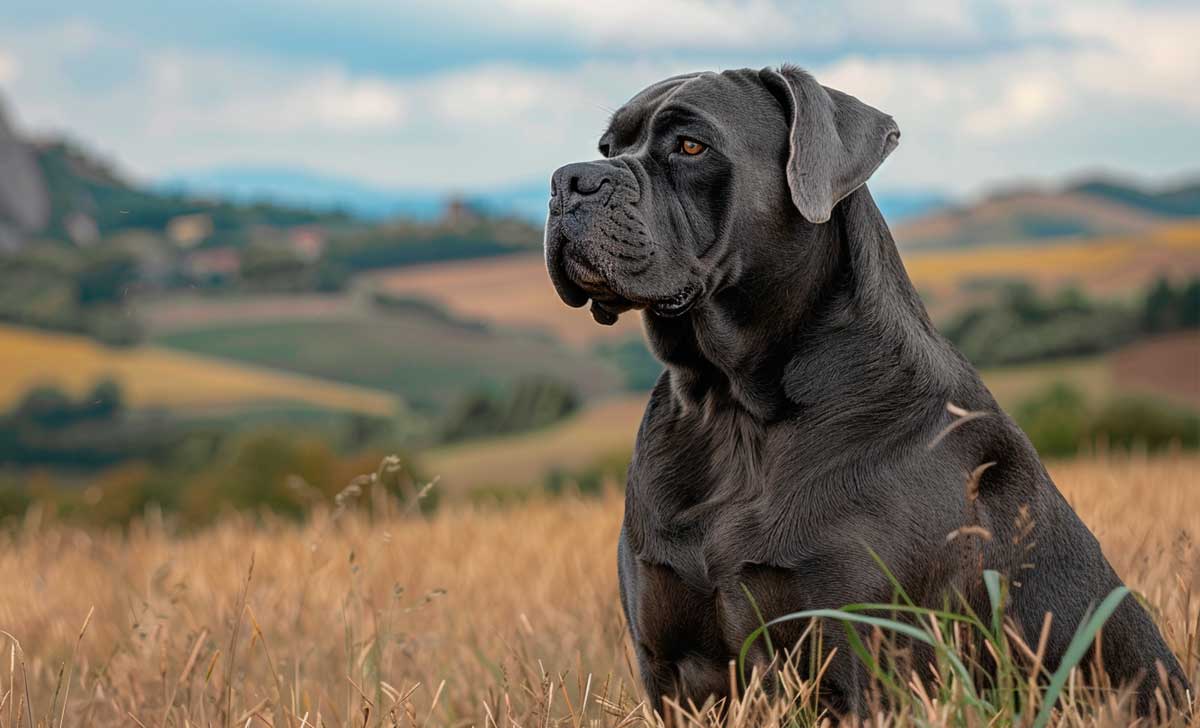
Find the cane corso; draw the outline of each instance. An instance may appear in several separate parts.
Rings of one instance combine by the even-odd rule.
[[[1035,647],[1051,612],[1044,662],[1052,670],[1088,612],[1121,584],[1095,539],[1053,484],[1027,437],[999,407],[970,363],[933,328],[865,182],[897,145],[901,133],[891,117],[840,91],[824,87],[798,67],[680,75],[652,85],[616,111],[599,141],[600,160],[565,165],[554,173],[544,248],[550,279],[565,304],[589,307],[597,323],[612,324],[625,311],[640,310],[652,351],[665,364],[637,434],[618,553],[621,595],[646,692],[657,708],[664,697],[697,704],[729,695],[731,661],[760,621],[796,611],[893,600],[895,579],[914,602],[933,607],[963,603],[979,615],[991,614],[982,569],[998,570],[1011,584],[1007,616]],[[1145,609],[1131,596],[1123,601],[1103,629],[1100,658],[1113,683],[1136,683],[1140,709],[1150,710],[1163,673],[1179,692],[1185,677]],[[866,708],[868,676],[841,628],[823,629],[823,650],[836,650],[822,679],[822,700],[834,711],[853,714]],[[807,624],[792,621],[771,628],[774,645],[796,644]],[[916,652],[917,669],[933,659]]]

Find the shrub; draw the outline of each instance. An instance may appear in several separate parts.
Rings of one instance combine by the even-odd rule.
[[[440,439],[445,442],[455,442],[480,437],[516,433],[547,426],[574,412],[580,406],[580,398],[569,384],[545,376],[531,376],[519,379],[505,396],[497,396],[482,390],[468,395],[451,411],[442,424]]]
[[[143,325],[129,310],[116,306],[102,306],[87,310],[83,320],[86,333],[101,343],[111,347],[129,347],[137,345],[144,339],[145,333]]]
[[[1200,447],[1200,414],[1156,400],[1142,397],[1123,397],[1109,403],[1096,414],[1091,423],[1090,434],[1092,438],[1103,438],[1109,445],[1124,448],[1144,447],[1149,450],[1159,450],[1175,445],[1186,448]]]
[[[1121,449],[1143,448],[1152,451],[1174,446],[1194,449],[1200,446],[1200,414],[1152,398],[1126,396],[1110,401],[1097,408],[1090,407],[1079,391],[1063,383],[1056,383],[1021,403],[1012,414],[1042,456],[1068,456],[1076,454],[1082,445],[1098,445],[1102,443]]]
[[[998,292],[996,301],[967,308],[941,328],[944,334],[977,366],[996,366],[1064,357],[1089,355],[1114,349],[1139,337],[1200,325],[1200,279],[1195,279],[1176,289],[1164,278],[1155,283],[1134,306],[1119,302],[1098,302],[1090,300],[1076,288],[1066,287],[1053,296],[1042,297],[1028,283],[1008,283]]]
[[[1041,393],[1032,397],[1019,405],[1014,412],[1014,417],[1042,456],[1064,456],[1074,454],[1087,437],[1089,428],[1089,417],[1084,396],[1077,390],[1063,383],[1055,383]]]
[[[613,485],[622,490],[625,486],[631,455],[627,452],[617,452],[597,459],[588,465],[579,469],[554,468],[547,474],[543,483],[543,489],[548,495],[556,496],[572,492],[584,495],[594,496],[602,494],[606,486]]]

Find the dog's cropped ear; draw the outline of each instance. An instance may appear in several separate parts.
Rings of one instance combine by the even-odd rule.
[[[790,151],[786,169],[787,179],[793,201],[804,218],[813,223],[827,222],[836,203],[864,184],[898,143],[900,132],[892,117],[842,92],[821,86],[808,73],[797,67],[785,65],[778,70],[766,68],[759,73],[762,82],[780,102],[790,122]]]

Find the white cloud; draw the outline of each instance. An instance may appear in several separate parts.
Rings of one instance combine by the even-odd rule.
[[[1089,3],[1065,9],[1061,18],[1063,27],[1074,36],[1093,42],[1094,46],[1076,55],[1072,60],[1073,77],[1082,86],[1096,93],[1116,94],[1135,99],[1186,105],[1200,112],[1200,42],[1196,39],[1200,31],[1200,6],[1192,4],[1130,8]]]
[[[280,112],[301,116],[308,115],[316,122],[330,129],[352,131],[362,129],[383,129],[400,127],[406,117],[407,105],[403,91],[394,84],[376,78],[354,79],[339,71],[329,71],[316,74],[306,79],[286,95]]]
[[[729,49],[796,40],[797,49],[869,37],[885,42],[925,38],[930,48],[979,41],[988,34],[973,3],[945,0],[896,18],[866,0],[857,0],[803,17],[764,0],[649,3],[631,0],[570,10],[548,0],[506,0],[492,8],[463,2],[481,13],[473,22],[520,26],[516,33],[571,38],[588,48],[631,47],[563,67],[497,61],[404,77],[354,70],[336,61],[304,62],[279,57],[157,47],[76,21],[20,35],[0,33],[0,80],[27,127],[71,130],[145,177],[233,164],[297,165],[396,186],[473,187],[534,179],[569,160],[595,156],[594,144],[609,114],[635,92],[658,78],[686,70],[776,63],[775,52],[736,53]],[[1156,176],[1186,171],[1197,160],[1177,151],[1200,134],[1200,97],[1194,90],[1200,65],[1200,9],[1182,5],[1144,7],[1076,0],[1051,6],[1009,0],[1011,31],[1017,39],[1056,34],[1061,43],[1010,44],[1005,50],[948,57],[937,53],[844,54],[810,68],[823,83],[848,91],[896,116],[903,132],[902,145],[877,175],[884,187],[937,187],[969,192],[1013,176],[1049,177],[1100,165]],[[107,69],[104,83],[93,83],[87,74],[100,65]]]
[[[0,50],[0,84],[10,83],[18,76],[19,68],[17,61],[13,56]]]
[[[747,48],[796,36],[798,29],[793,19],[775,4],[766,0],[702,0],[698,1],[680,0],[611,0],[601,3],[564,3],[557,0],[502,0],[493,6],[498,15],[523,24],[533,24],[551,31],[566,31],[594,46],[615,46],[631,48],[692,48],[711,49]]]
[[[473,25],[489,27],[505,33],[556,38],[567,37],[591,49],[619,49],[635,51],[736,51],[746,53],[819,50],[858,41],[882,42],[887,45],[919,43],[940,46],[981,38],[987,32],[986,20],[972,9],[977,4],[968,0],[934,0],[901,6],[884,5],[876,0],[844,0],[838,3],[793,3],[770,0],[614,0],[602,3],[569,3],[556,0],[427,0],[415,3],[430,12],[452,12],[455,17],[473,18]]]
[[[545,112],[548,101],[553,98],[563,101],[574,95],[575,89],[565,86],[558,74],[508,66],[487,66],[434,77],[413,91],[425,97],[429,104],[428,108],[434,115],[448,123],[471,127],[531,119],[535,112]]]
[[[145,65],[144,77],[132,85],[141,85],[148,92],[141,106],[147,110],[149,127],[154,134],[207,133],[281,134],[314,131],[345,133],[379,130],[398,130],[406,119],[408,108],[405,92],[400,85],[382,78],[353,76],[337,66],[289,67],[266,59],[171,51],[152,54]]]
[[[1193,41],[1200,32],[1200,9],[1182,5],[1132,7],[1088,1],[1053,5],[1013,3],[1018,34],[1031,36],[1056,30],[1067,42],[1023,47],[951,62],[917,57],[845,58],[814,70],[826,84],[847,90],[895,115],[904,134],[899,149],[878,173],[878,184],[889,186],[932,186],[974,191],[1014,177],[1047,179],[1101,167],[1150,176],[1169,176],[1196,171],[1197,156],[1179,153],[1181,149],[1197,148],[1193,140],[1200,131],[1200,96],[1193,91],[1200,77],[1200,45]]]
[[[962,117],[962,130],[970,136],[983,137],[1026,130],[1051,119],[1061,110],[1064,104],[1064,89],[1057,79],[1049,75],[1037,73],[1022,73],[1001,81],[999,87],[994,90],[994,101],[965,112]]]

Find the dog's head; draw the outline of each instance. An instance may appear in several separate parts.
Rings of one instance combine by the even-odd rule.
[[[577,308],[592,300],[592,314],[599,323],[612,324],[623,311],[640,308],[662,317],[680,316],[720,285],[729,285],[763,265],[774,265],[785,252],[776,245],[755,245],[758,240],[779,241],[788,225],[826,223],[835,205],[866,181],[898,142],[899,132],[892,118],[844,93],[823,87],[801,69],[785,68],[689,74],[670,78],[643,90],[616,112],[598,144],[603,159],[566,165],[554,173],[545,241],[546,260],[551,279],[564,302]]]

